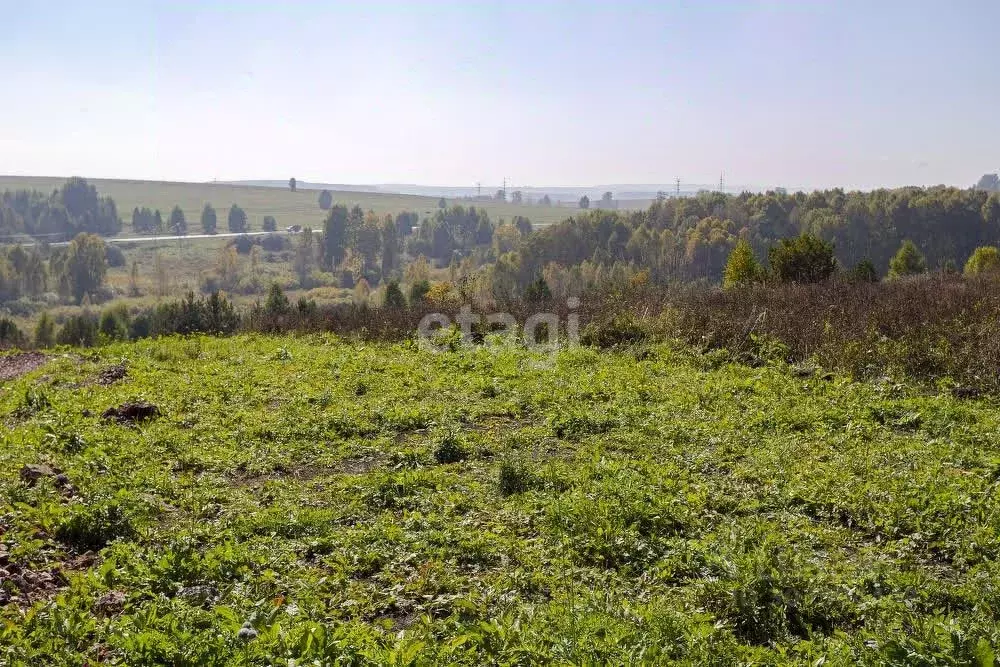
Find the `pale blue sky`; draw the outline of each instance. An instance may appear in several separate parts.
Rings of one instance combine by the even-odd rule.
[[[891,0],[602,3],[546,2],[363,3],[117,2],[68,3],[0,0],[0,61],[5,64],[0,120],[0,173],[184,180],[283,178],[344,183],[493,184],[506,175],[519,185],[588,185],[606,183],[716,182],[723,169],[730,184],[864,187],[943,183],[967,185],[1000,166],[1000,1]]]

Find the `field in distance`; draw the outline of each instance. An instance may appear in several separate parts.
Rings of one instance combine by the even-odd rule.
[[[260,231],[264,216],[274,216],[280,228],[296,225],[321,229],[325,215],[318,205],[319,190],[303,189],[296,192],[281,188],[217,183],[197,183],[96,179],[87,179],[101,194],[111,196],[117,204],[120,216],[126,224],[125,234],[130,233],[131,211],[136,207],[159,209],[165,218],[176,204],[185,212],[191,233],[198,233],[201,210],[206,202],[212,204],[218,211],[221,231],[225,231],[225,214],[234,202],[247,212],[250,231]],[[438,198],[424,196],[350,191],[332,191],[333,201],[350,207],[356,205],[381,215],[413,210],[422,217],[433,214],[438,209]],[[578,209],[565,206],[516,205],[502,202],[447,199],[448,204],[474,205],[487,210],[491,220],[498,223],[501,218],[509,220],[519,215],[527,217],[536,227],[554,223],[573,215]],[[65,183],[66,177],[42,177],[0,176],[0,190],[34,189],[48,193]]]

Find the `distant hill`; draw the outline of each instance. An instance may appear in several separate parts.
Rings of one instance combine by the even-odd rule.
[[[309,190],[320,190],[325,189],[333,191],[378,193],[383,192],[392,193],[392,191],[380,189],[380,186],[368,185],[338,184],[322,183],[312,183],[304,181],[296,181],[296,189]],[[256,187],[263,187],[288,189],[288,180],[238,180],[236,181],[212,181],[215,184]]]
[[[604,192],[612,192],[616,200],[653,201],[661,191],[671,195],[676,192],[676,184],[605,184],[589,186],[507,186],[508,194],[520,190],[526,199],[538,200],[547,195],[553,202],[576,203],[583,195],[593,200],[600,199]],[[428,186],[397,183],[375,184],[340,184],[297,181],[297,188],[305,190],[320,190],[411,195],[430,197],[463,198],[492,197],[501,185],[463,186]],[[223,182],[232,185],[279,188],[288,189],[288,180],[243,180]],[[692,195],[702,190],[710,190],[717,186],[684,183],[679,192],[684,196]],[[741,186],[726,188],[729,192],[743,190]]]

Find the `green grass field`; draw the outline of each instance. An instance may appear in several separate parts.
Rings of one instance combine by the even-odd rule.
[[[731,363],[724,351],[703,355],[670,344],[614,353],[571,347],[553,354],[516,348],[427,352],[412,344],[347,343],[328,336],[168,339],[57,353],[37,370],[0,384],[0,596],[0,664],[256,665],[615,664],[991,665],[1000,640],[1000,528],[998,414],[995,398],[965,401],[891,382],[859,383],[776,361],[756,368]],[[138,398],[157,405],[161,415],[137,426],[101,419],[103,411]],[[108,372],[121,362],[128,376]]]
[[[300,190],[294,193],[286,189],[218,184],[88,179],[102,195],[109,195],[116,201],[121,216],[128,226],[133,208],[138,207],[159,208],[165,218],[176,204],[183,209],[192,234],[199,231],[200,214],[205,203],[210,203],[218,210],[220,231],[225,231],[226,212],[234,202],[247,212],[251,230],[261,230],[264,215],[273,215],[281,228],[298,225],[321,229],[325,215],[318,205],[319,190]],[[356,204],[380,214],[414,211],[422,216],[437,211],[437,198],[407,195],[333,191],[334,202],[352,206]],[[577,209],[562,207],[519,206],[505,203],[476,202],[476,206],[486,208],[493,222],[519,215],[527,217],[536,225],[545,225],[555,223],[573,215]],[[66,178],[0,176],[0,190],[35,189],[48,193],[59,187]],[[449,200],[449,204],[457,203],[468,204],[461,200]]]

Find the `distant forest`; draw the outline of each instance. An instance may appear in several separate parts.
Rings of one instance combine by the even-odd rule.
[[[730,254],[741,239],[748,242],[757,256],[765,259],[769,249],[783,239],[809,234],[832,244],[838,265],[845,270],[867,261],[884,277],[892,257],[909,240],[924,254],[929,268],[960,268],[977,247],[1000,244],[1000,194],[973,189],[914,187],[866,192],[845,192],[840,189],[802,193],[769,192],[732,195],[705,192],[691,198],[664,198],[654,202],[648,210],[639,212],[590,211],[533,233],[496,267],[507,281],[523,289],[553,266],[627,267],[647,269],[653,283],[702,280],[720,282]]]
[[[80,233],[92,233],[108,236],[118,234],[123,227],[115,202],[109,197],[99,196],[95,187],[82,178],[71,178],[61,187],[50,194],[29,190],[6,191],[0,194],[0,237],[7,239],[20,235],[57,241],[70,240]]]
[[[922,271],[960,269],[979,247],[1000,245],[1000,192],[940,187],[852,192],[835,189],[810,193],[777,191],[731,195],[706,191],[691,197],[661,197],[645,211],[584,210],[558,224],[535,229],[527,218],[491,220],[485,209],[440,203],[437,211],[422,216],[408,211],[382,217],[358,207],[331,206],[320,229],[300,233],[289,256],[297,282],[283,287],[308,288],[326,284],[350,288],[363,281],[363,291],[395,282],[407,284],[416,298],[423,298],[435,277],[442,282],[435,291],[444,303],[518,300],[528,295],[561,297],[611,290],[635,280],[661,285],[685,282],[722,283],[731,257],[737,282],[754,282],[758,276],[788,282],[813,281],[841,271],[870,280]],[[9,243],[0,254],[0,299],[37,298],[50,291],[77,302],[101,292],[106,266],[126,266],[122,251],[109,245],[102,253],[99,236],[117,235],[123,227],[115,202],[82,179],[74,177],[48,195],[28,190],[0,193],[0,233]],[[214,279],[213,267],[206,265],[202,291],[234,290],[235,253],[250,254],[254,244],[244,237],[232,241],[215,270],[227,279]],[[135,232],[159,231],[166,225],[182,234],[188,229],[183,214],[177,206],[165,222],[157,212],[136,208],[131,217]],[[63,250],[17,247],[11,242],[28,236],[51,242],[77,238],[82,234],[92,235]],[[246,215],[235,203],[226,217],[230,232],[246,231]],[[216,232],[217,213],[207,204],[200,220],[206,234]],[[975,266],[1000,264],[1000,253],[978,256]],[[285,248],[291,239],[260,240],[265,248]],[[430,270],[448,269],[446,281]],[[783,255],[784,268],[773,265]],[[274,231],[273,217],[264,226]],[[256,293],[267,287],[253,283]],[[897,270],[890,266],[898,254]]]

